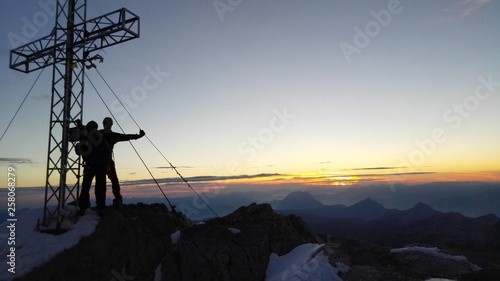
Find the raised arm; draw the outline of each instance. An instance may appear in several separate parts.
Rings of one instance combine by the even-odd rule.
[[[128,134],[114,133],[116,132],[111,133],[111,137],[113,138],[114,142],[119,142],[133,140],[139,139],[145,135],[145,132],[142,130],[140,130],[139,134]]]

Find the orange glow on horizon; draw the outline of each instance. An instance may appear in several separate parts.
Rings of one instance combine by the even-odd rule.
[[[363,184],[391,183],[396,184],[408,184],[410,185],[435,182],[480,181],[485,182],[500,182],[500,171],[492,171],[488,172],[472,172],[468,173],[460,172],[445,172],[435,173],[431,172],[388,174],[381,173],[373,174],[351,174],[340,172],[311,172],[294,174],[265,176],[250,178],[230,179],[221,181],[229,185],[234,184],[276,185],[293,184],[297,184],[307,186],[327,186],[346,187]]]
[[[358,185],[366,185],[382,183],[411,185],[435,182],[469,182],[473,181],[484,182],[500,182],[500,171],[464,172],[419,172],[397,173],[384,173],[375,171],[368,173],[328,172],[311,172],[284,174],[262,175],[253,175],[243,176],[239,175],[222,177],[222,178],[215,177],[211,179],[208,176],[206,180],[198,180],[187,178],[187,180],[194,189],[200,193],[213,192],[216,190],[224,190],[227,186],[246,185],[267,186],[290,185],[337,187],[346,187]],[[140,197],[157,195],[162,196],[161,192],[154,182],[145,179],[136,181],[122,181],[122,190],[129,192],[129,196]],[[184,182],[174,179],[160,179],[160,186],[165,193],[179,195],[187,193],[192,193],[192,191]]]
[[[491,171],[493,172],[473,173],[430,173],[414,174],[410,173],[397,175],[385,174],[350,175],[346,173],[334,172],[312,172],[296,174],[251,176],[247,177],[210,181],[193,181],[189,183],[199,194],[216,194],[226,189],[235,187],[245,189],[250,186],[261,187],[285,186],[296,187],[317,187],[348,188],[355,185],[386,184],[401,184],[410,185],[423,184],[433,182],[468,182],[472,181],[491,182],[500,182],[500,171]],[[155,183],[139,184],[135,185],[131,183],[130,185],[122,185],[122,191],[129,197],[159,197],[163,196]],[[193,191],[183,182],[177,182],[173,183],[163,183],[159,185],[167,195],[176,197],[193,195]]]
[[[305,190],[310,187],[315,187],[337,189],[347,188],[355,186],[365,186],[383,184],[391,185],[396,184],[413,185],[437,182],[492,182],[500,183],[500,171],[485,171],[483,172],[467,172],[413,173],[389,174],[378,173],[362,174],[350,174],[346,172],[314,172],[291,174],[260,175],[227,177],[217,180],[217,176],[211,180],[187,180],[195,191],[201,195],[211,198],[224,191],[245,191],[253,189],[264,191],[275,189]],[[162,198],[163,194],[155,183],[147,180],[142,180],[135,182],[122,182],[122,195],[126,198]],[[160,180],[159,185],[168,198],[195,196],[193,192],[184,182],[172,178]],[[27,189],[25,194],[21,187],[18,194],[23,197],[24,204],[31,202],[37,206],[43,205],[43,187]],[[107,198],[112,198],[111,188],[108,182]]]

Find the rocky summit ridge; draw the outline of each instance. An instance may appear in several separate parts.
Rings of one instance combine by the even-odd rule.
[[[148,205],[139,203],[134,205],[124,205],[121,213],[111,209],[101,220],[92,234],[81,239],[77,245],[59,254],[49,262],[35,269],[25,276],[14,280],[24,281],[45,280],[99,281],[120,280],[147,280],[152,281],[161,274],[161,280],[201,280],[247,281],[265,280],[270,254],[275,253],[280,256],[286,254],[298,246],[307,243],[325,244],[322,250],[333,266],[342,263],[351,269],[339,275],[344,280],[425,280],[429,278],[463,278],[457,280],[476,280],[464,278],[477,272],[477,268],[465,261],[440,258],[419,252],[391,252],[389,248],[376,246],[359,240],[336,240],[331,237],[313,234],[306,223],[300,218],[294,215],[279,215],[267,204],[252,204],[240,208],[227,216],[212,219],[200,224],[192,224],[188,219],[173,214],[162,204],[154,204]],[[298,280],[308,280],[306,275],[297,275]],[[296,268],[301,265],[292,265]]]

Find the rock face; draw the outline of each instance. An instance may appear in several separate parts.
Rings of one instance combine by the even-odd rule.
[[[171,254],[166,256],[162,263],[162,272],[163,280],[228,280],[251,281],[264,280],[270,254],[274,252],[280,255],[286,254],[296,247],[304,243],[315,242],[314,237],[303,220],[295,216],[284,216],[276,214],[270,205],[264,204],[260,205],[252,204],[246,207],[241,207],[233,213],[223,218],[214,219],[204,224],[191,227],[181,231],[180,239],[177,244],[172,250]]]

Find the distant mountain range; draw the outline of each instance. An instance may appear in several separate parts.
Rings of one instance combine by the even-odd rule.
[[[392,184],[385,184],[366,186],[356,186],[343,189],[333,194],[319,191],[312,193],[315,198],[320,200],[323,204],[332,205],[336,204],[351,205],[356,203],[366,198],[371,198],[380,203],[387,208],[404,209],[408,209],[420,202],[424,203],[436,210],[443,212],[458,212],[469,217],[478,217],[492,213],[500,217],[500,183],[470,182],[438,182],[414,185]]]
[[[384,209],[408,210],[421,203],[439,212],[457,212],[469,217],[479,217],[489,214],[494,214],[500,217],[500,183],[452,182],[434,183],[409,186],[405,185],[379,185],[359,187],[351,187],[343,189],[307,188],[307,191],[293,192],[280,191],[281,199],[273,199],[277,195],[270,192],[254,191],[248,191],[222,192],[214,196],[204,198],[220,217],[227,214],[241,206],[253,203],[269,203],[277,210],[289,209],[293,210],[312,209],[323,207],[333,213],[337,213],[346,206],[353,206],[368,198],[376,202],[379,206],[370,206],[374,210],[366,211],[366,216],[370,217],[376,214],[383,216]],[[191,219],[198,220],[216,216],[203,203],[200,199],[194,195],[188,197],[172,198],[171,201],[177,206],[178,210],[185,212]],[[128,204],[140,201],[147,203],[158,202],[159,198],[149,199],[126,199]],[[347,212],[355,212],[352,208]]]
[[[494,214],[500,217],[500,183],[464,182],[444,182],[413,185],[387,184],[364,186],[355,186],[344,188],[307,187],[299,193],[295,193],[285,188],[271,191],[251,191],[251,187],[242,191],[221,191],[215,194],[202,194],[203,200],[194,195],[182,197],[169,197],[172,204],[176,205],[178,211],[184,212],[189,217],[195,221],[217,216],[202,201],[206,201],[218,216],[223,216],[232,212],[241,206],[253,203],[270,203],[274,209],[313,209],[318,207],[339,205],[351,206],[368,198],[379,203],[384,207],[390,209],[406,210],[412,208],[419,203],[423,203],[435,210],[442,212],[457,212],[469,217],[479,217],[489,214]],[[164,197],[146,198],[132,198],[127,196],[125,191],[124,204],[131,204],[142,202],[147,204],[158,203],[166,203]],[[23,195],[29,196],[32,192],[40,193],[42,189],[28,189],[19,194],[19,202],[23,203],[27,200],[22,200]],[[6,208],[0,211],[0,218],[6,219]],[[19,209],[28,207],[20,204]],[[109,205],[112,199],[108,195]],[[374,215],[368,212],[369,217]],[[331,209],[342,208],[338,206]]]
[[[407,210],[387,209],[379,203],[369,198],[364,199],[359,202],[348,207],[340,204],[332,205],[324,205],[320,202],[312,197],[308,192],[293,192],[283,199],[276,208],[278,212],[299,214],[303,216],[312,216],[321,219],[329,219],[333,218],[340,219],[355,219],[368,220],[389,219],[407,224],[424,219],[435,216],[442,213],[423,203],[419,203]]]
[[[500,218],[492,214],[486,215],[476,218],[470,218],[456,212],[440,212],[423,203],[418,203],[408,210],[387,209],[379,203],[369,198],[363,200],[350,206],[338,205],[319,205],[319,201],[312,203],[310,194],[302,192],[295,192],[284,198],[279,205],[278,213],[289,215],[293,214],[302,217],[308,224],[314,233],[323,234],[340,239],[361,239],[377,245],[393,247],[403,247],[413,243],[420,243],[432,245],[445,249],[459,250],[469,252],[471,256],[483,262],[499,263],[500,258]],[[310,204],[311,208],[304,208],[306,203]],[[302,208],[288,209],[295,206],[302,206]]]

